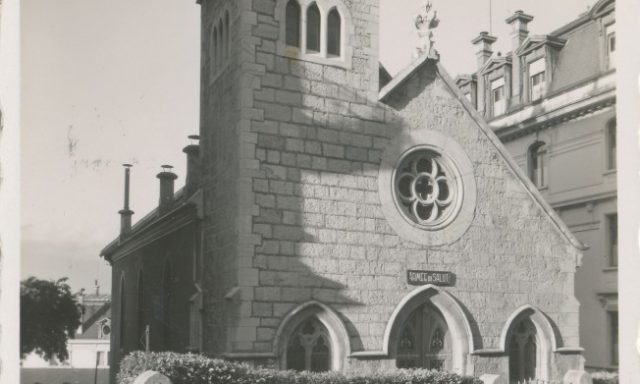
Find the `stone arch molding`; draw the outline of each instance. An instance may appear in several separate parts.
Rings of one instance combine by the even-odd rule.
[[[474,340],[470,323],[462,307],[451,294],[431,284],[416,288],[403,298],[394,310],[387,324],[383,338],[383,354],[395,358],[397,342],[401,328],[410,315],[423,304],[430,303],[441,312],[451,333],[452,347],[452,367],[454,372],[461,374],[472,374],[472,369],[470,355],[475,349]]]
[[[515,324],[516,324],[525,317],[529,316],[536,328],[536,330],[541,337],[542,347],[550,352],[557,350],[559,344],[555,333],[550,321],[542,311],[536,307],[529,305],[523,305],[512,313],[506,321],[500,335],[499,348],[501,353],[508,353],[508,342],[509,332]]]
[[[529,318],[536,328],[536,340],[539,345],[540,366],[538,368],[539,379],[546,380],[550,379],[551,367],[552,353],[557,351],[559,344],[556,334],[552,325],[548,317],[539,308],[529,305],[523,305],[511,314],[505,323],[500,335],[499,348],[499,352],[508,355],[509,351],[508,343],[511,330],[524,318]]]
[[[312,317],[318,318],[316,319],[325,326],[329,334],[331,345],[331,370],[338,371],[343,370],[346,358],[350,353],[350,340],[349,335],[344,324],[336,312],[328,306],[317,301],[309,301],[298,306],[288,313],[280,324],[275,334],[273,350],[278,360],[278,363],[281,369],[286,369],[286,351],[291,333],[304,321]]]

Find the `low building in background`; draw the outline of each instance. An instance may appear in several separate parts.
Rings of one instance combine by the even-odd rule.
[[[89,383],[108,384],[108,380],[111,328],[111,295],[99,293],[97,288],[95,294],[79,294],[78,298],[81,305],[81,325],[73,338],[69,339],[67,343],[69,358],[65,361],[61,362],[56,359],[48,361],[34,353],[29,354],[21,363],[21,384],[28,384],[44,383],[49,384],[80,383]]]
[[[477,45],[478,71],[471,75],[460,76],[455,80],[465,96],[485,119],[521,168],[580,241],[589,247],[576,275],[575,292],[580,304],[580,337],[588,369],[618,369],[618,244],[616,166],[616,45],[615,0],[600,0],[586,13],[546,35],[529,35],[528,26],[535,18],[519,10],[505,21],[513,27],[511,36],[512,50],[502,55],[491,50],[496,38],[483,32],[472,42]]]

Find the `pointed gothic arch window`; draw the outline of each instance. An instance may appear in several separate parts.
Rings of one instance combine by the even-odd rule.
[[[119,331],[119,345],[121,350],[125,350],[124,345],[125,339],[126,341],[125,334],[126,325],[125,322],[125,316],[126,304],[125,297],[126,299],[125,290],[125,278],[124,273],[121,277],[120,286],[120,302]]]
[[[163,314],[162,318],[163,322],[164,348],[170,348],[171,338],[171,320],[172,292],[172,283],[171,264],[168,259],[165,263],[163,274]]]
[[[333,56],[341,56],[341,17],[336,7],[331,9],[328,15],[327,26],[327,51],[328,55]]]
[[[221,19],[220,24],[221,50],[220,54],[221,60],[222,65],[226,62],[227,48],[227,44],[226,25],[224,19]]]
[[[321,17],[320,10],[315,2],[308,7],[307,12],[307,32],[306,41],[307,51],[316,52],[320,52],[321,28]]]
[[[510,382],[514,383],[527,380],[532,380],[538,378],[538,345],[536,328],[530,318],[526,317],[516,324],[514,324],[510,333],[508,351],[509,349],[509,374]]]
[[[225,11],[225,31],[226,45],[225,43],[226,50],[225,57],[228,59],[230,55],[230,47],[231,41],[229,32],[230,28],[229,23],[230,21],[229,10]]]
[[[290,337],[286,352],[286,368],[298,371],[310,371],[319,372],[331,370],[331,344],[329,334],[325,326],[315,317],[311,317],[300,324],[295,330]]]
[[[216,43],[217,48],[216,49],[216,67],[219,69],[222,63],[222,34],[223,36],[222,25],[221,21],[222,20],[218,21],[217,31],[218,31]]]
[[[285,39],[286,45],[296,47],[300,47],[301,21],[301,8],[297,0],[289,0],[286,6],[285,16],[286,30]]]
[[[211,50],[210,55],[210,62],[211,72],[214,73],[217,68],[217,63],[218,57],[217,53],[218,47],[218,31],[217,27],[214,27],[213,29],[211,42],[210,47]]]
[[[529,177],[537,188],[542,188],[547,186],[548,176],[548,166],[547,147],[545,142],[537,141],[529,147],[528,153],[529,161]]]
[[[145,342],[145,327],[146,323],[145,312],[144,289],[143,274],[141,269],[138,274],[137,297],[137,312],[138,327],[137,331],[138,337],[138,345],[140,349],[144,350],[146,346]]]

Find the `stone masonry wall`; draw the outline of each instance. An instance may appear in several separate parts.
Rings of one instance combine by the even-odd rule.
[[[225,288],[218,292],[209,292],[207,304],[224,308],[225,317],[206,317],[210,331],[225,321],[227,352],[272,352],[275,331],[288,311],[312,298],[335,308],[348,329],[352,351],[381,350],[383,333],[393,309],[413,287],[406,284],[406,269],[448,270],[458,275],[456,287],[447,288],[471,314],[480,337],[476,342],[480,348],[496,348],[504,322],[519,307],[527,303],[541,308],[559,328],[565,346],[578,346],[577,307],[573,292],[576,252],[527,193],[486,138],[435,73],[435,66],[426,65],[409,81],[404,93],[389,100],[390,108],[377,101],[378,2],[373,0],[343,1],[350,10],[355,32],[347,38],[353,49],[353,68],[295,60],[278,52],[276,43],[281,26],[276,20],[276,0],[243,0],[235,2],[240,15],[233,27],[235,49],[227,75],[208,88],[203,123],[205,162],[205,229],[210,290]],[[425,129],[437,130],[457,140],[473,162],[478,193],[475,217],[464,237],[450,245],[430,248],[401,239],[388,224],[380,205],[378,184],[381,156],[389,141],[403,130]],[[233,284],[239,284],[239,294],[222,304],[221,296]],[[204,15],[221,2],[204,2]],[[207,336],[211,351],[219,350],[212,339],[215,332]]]
[[[239,65],[241,61],[240,37],[241,33],[239,1],[206,0],[202,2],[201,113],[201,125],[200,130],[201,142],[202,178],[204,209],[203,232],[203,266],[205,270],[203,277],[203,343],[204,351],[211,354],[217,354],[229,349],[226,340],[225,325],[226,321],[224,296],[237,282],[236,272],[239,266],[236,264],[240,241],[238,233],[238,212],[241,206],[237,190],[239,171],[239,139],[241,108],[240,89],[247,86],[242,81]],[[230,46],[226,61],[216,66],[212,40],[212,31],[227,10],[229,14],[229,26]]]

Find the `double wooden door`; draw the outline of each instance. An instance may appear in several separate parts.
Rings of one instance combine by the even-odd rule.
[[[449,371],[451,370],[451,336],[445,320],[441,313],[433,305],[425,304],[415,310],[408,318],[401,329],[397,347],[396,364],[398,368],[422,368]]]

